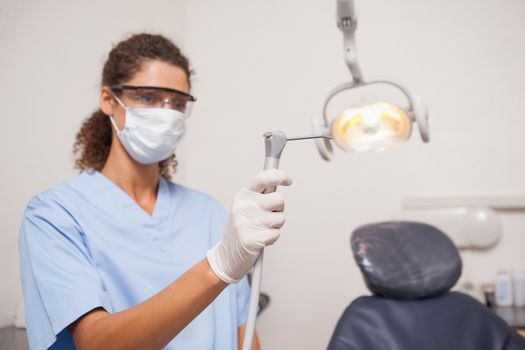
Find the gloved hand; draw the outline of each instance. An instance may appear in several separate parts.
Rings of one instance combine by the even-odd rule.
[[[248,272],[255,262],[261,250],[268,245],[272,244],[278,239],[280,234],[279,230],[285,222],[285,217],[283,213],[284,205],[284,196],[278,192],[263,194],[264,191],[279,185],[287,186],[292,183],[291,178],[281,171],[276,169],[261,171],[252,182],[234,197],[232,205],[230,218],[225,232],[218,244],[207,252],[207,258],[211,268],[220,279],[227,283],[236,283]]]

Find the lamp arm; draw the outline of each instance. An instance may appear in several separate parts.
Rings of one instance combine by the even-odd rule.
[[[362,74],[358,63],[355,36],[355,32],[357,28],[357,13],[355,4],[355,0],[337,0],[337,12],[336,19],[338,28],[342,31],[343,35],[344,58],[347,66],[349,69],[355,83],[360,83],[362,80]]]

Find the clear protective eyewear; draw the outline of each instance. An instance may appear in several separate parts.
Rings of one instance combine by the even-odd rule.
[[[118,93],[126,100],[126,104],[133,108],[164,108],[165,104],[169,104],[171,109],[173,109],[185,114],[188,118],[190,116],[193,104],[196,100],[195,97],[185,92],[170,88],[150,86],[112,85],[111,89],[114,93]]]

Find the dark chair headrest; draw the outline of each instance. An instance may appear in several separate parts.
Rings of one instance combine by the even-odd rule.
[[[443,232],[432,226],[418,222],[392,221],[361,226],[352,233],[351,240],[351,245],[355,259],[361,270],[368,288],[375,294],[383,297],[401,299],[419,299],[437,296],[448,291],[457,281],[461,274],[462,263],[457,249],[452,242]]]

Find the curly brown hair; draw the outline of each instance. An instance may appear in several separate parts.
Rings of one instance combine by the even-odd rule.
[[[190,79],[192,72],[189,67],[189,61],[172,41],[161,35],[142,33],[133,35],[127,39],[118,43],[110,52],[103,68],[101,86],[110,86],[124,83],[130,80],[140,69],[143,62],[149,60],[159,60],[171,64],[180,68],[185,72],[188,79],[188,86],[191,86]],[[75,156],[75,168],[81,171],[90,170],[100,171],[106,162],[112,142],[112,127],[108,116],[99,109],[84,121],[76,136],[73,148],[73,152]],[[174,154],[159,163],[159,174],[169,179],[176,169],[177,162]]]

